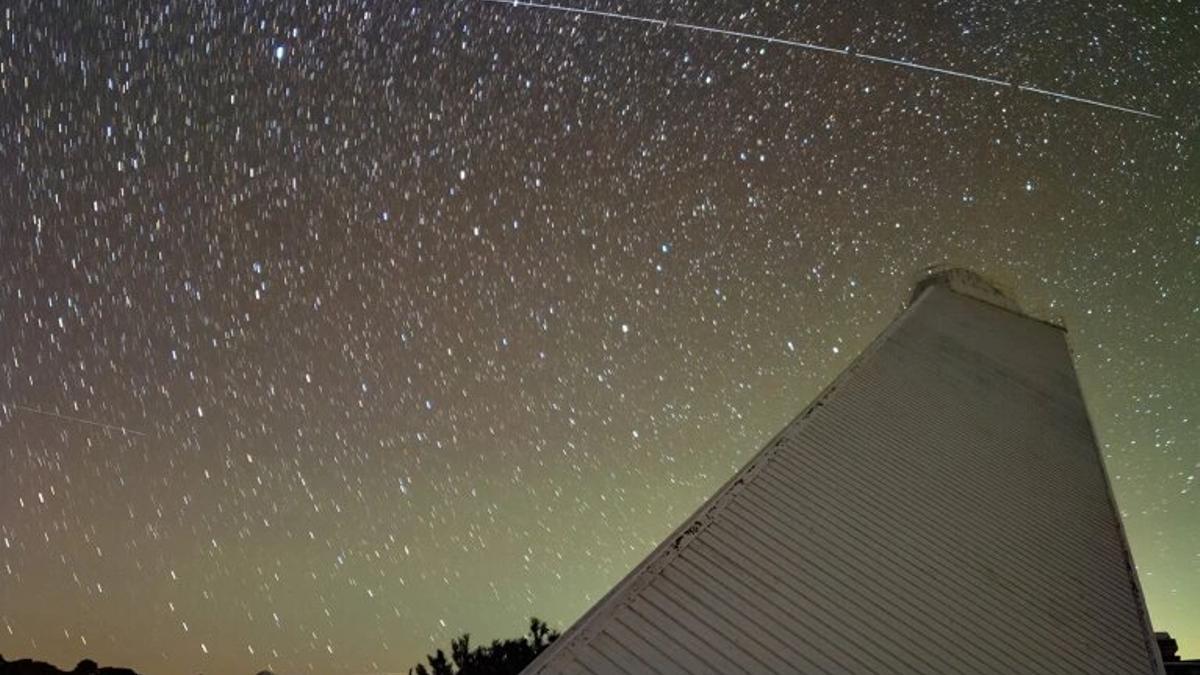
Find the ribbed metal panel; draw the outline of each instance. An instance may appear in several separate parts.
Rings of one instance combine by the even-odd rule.
[[[1163,672],[1062,329],[933,284],[827,390],[680,528],[524,672],[537,674],[576,673],[1159,673]]]

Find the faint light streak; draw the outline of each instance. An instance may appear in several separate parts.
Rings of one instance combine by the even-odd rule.
[[[78,423],[85,424],[123,433],[139,436],[149,436],[146,432],[139,431],[125,426],[110,424],[82,418],[39,409],[18,404],[10,404],[13,409],[21,411]]]

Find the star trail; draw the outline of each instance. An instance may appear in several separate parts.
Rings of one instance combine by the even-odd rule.
[[[563,628],[611,587],[834,377],[900,311],[919,272],[933,263],[973,267],[1007,287],[1030,312],[1065,324],[1156,630],[1171,630],[1186,657],[1200,653],[1200,502],[1200,171],[1197,167],[1200,13],[1192,3],[951,3],[629,2],[582,0],[572,8],[665,21],[666,26],[477,1],[175,3],[17,0],[0,8],[0,654],[71,666],[81,658],[168,675],[257,672],[342,674],[400,672],[465,630],[478,642],[519,634],[532,614]],[[1160,115],[1157,119],[988,83],[849,57],[848,52],[931,66]],[[829,52],[680,28],[687,24],[830,47]]]

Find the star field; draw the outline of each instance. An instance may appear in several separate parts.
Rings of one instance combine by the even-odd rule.
[[[938,262],[972,267],[1008,286],[1030,312],[1065,323],[1156,630],[1171,630],[1185,655],[1200,656],[1200,202],[1196,110],[1200,108],[1200,10],[1191,4],[989,3],[589,2],[589,6],[867,50],[1155,111],[1158,121],[948,78],[730,38],[475,2],[18,2],[0,8],[0,654],[72,664],[85,657],[155,673],[398,673],[463,630],[479,641],[518,633],[532,614],[563,628],[604,593],[832,379],[901,310],[920,269]]]

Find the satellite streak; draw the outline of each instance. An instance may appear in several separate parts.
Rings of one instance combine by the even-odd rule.
[[[86,419],[38,409],[18,404],[12,404],[11,407],[17,410],[26,412],[60,419],[94,426],[127,434],[131,434],[139,436],[147,436],[147,433],[122,426],[108,424]]]
[[[1134,115],[1157,119],[1162,116],[1146,111],[1107,103],[1100,101],[984,76],[897,59],[812,43],[655,18],[519,0],[480,0],[488,3],[580,15],[587,15],[628,22],[649,24],[665,28],[677,28],[775,44],[813,51],[828,53],[904,68],[969,80],[1001,87],[1007,87],[1034,94],[1086,104]]]

